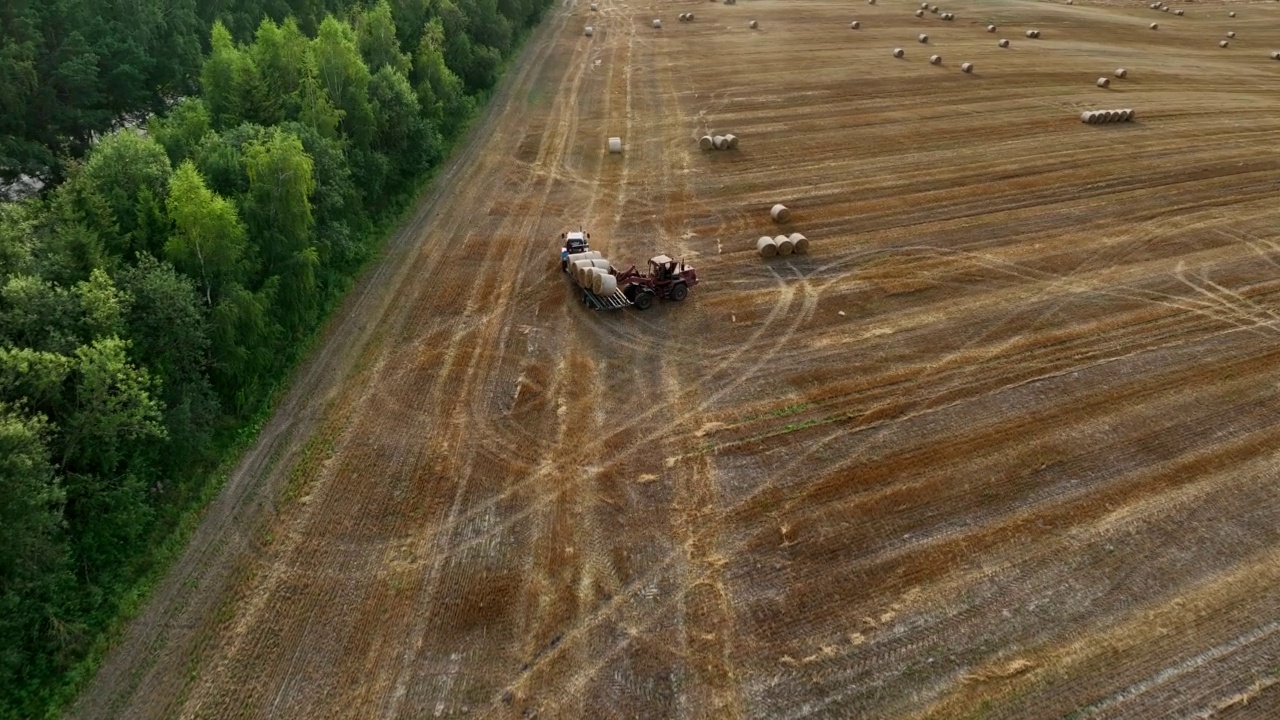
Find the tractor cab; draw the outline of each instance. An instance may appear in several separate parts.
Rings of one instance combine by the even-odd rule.
[[[680,263],[664,254],[653,257],[649,261],[650,276],[657,282],[668,280],[678,274],[677,269]]]

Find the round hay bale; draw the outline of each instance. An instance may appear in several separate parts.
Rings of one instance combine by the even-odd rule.
[[[776,204],[771,208],[770,213],[772,218],[775,222],[782,223],[789,221],[791,214],[788,208],[781,204]]]
[[[774,237],[774,241],[777,248],[777,254],[780,256],[787,256],[792,254],[794,250],[794,246],[788,236],[782,235]]]
[[[931,5],[929,9],[931,13],[935,14],[939,13],[940,9],[939,6],[935,5]]]
[[[1073,5],[1073,0],[1066,0],[1066,4],[1069,5]]]
[[[793,252],[796,254],[807,254],[809,247],[809,240],[803,235],[797,232],[790,235],[789,238],[793,246]]]
[[[1127,69],[1123,68],[1117,68],[1114,72],[1115,77],[1118,78],[1123,79],[1127,77]]]
[[[876,4],[876,0],[867,0],[867,3],[870,5],[874,5]]]
[[[1229,44],[1227,40],[1223,40],[1218,43],[1219,48],[1227,48]]]
[[[1280,60],[1280,51],[1273,51],[1270,55],[1271,59],[1276,60]]]
[[[1002,48],[1009,48],[1010,44],[1009,40],[1005,39],[998,40],[998,46]]]
[[[591,3],[590,6],[590,10],[593,11],[598,11],[598,4],[596,3]]]
[[[766,258],[775,256],[777,253],[777,246],[772,237],[766,236],[761,236],[757,242],[757,250],[760,256]]]
[[[920,8],[923,9],[927,10],[929,7],[929,3],[925,2],[920,3]]]
[[[1164,12],[1170,12],[1171,7],[1167,6],[1164,6],[1160,9]]]
[[[605,296],[610,295],[616,292],[618,288],[616,275],[611,274],[603,274],[598,277],[598,286],[593,288],[596,294]]]
[[[914,14],[918,18],[922,18],[925,14],[924,10],[916,10]]]
[[[727,141],[725,137],[720,135],[713,136],[713,144],[716,150],[723,150],[727,149]]]
[[[1229,31],[1225,34],[1227,38],[1233,39],[1236,37],[1236,33],[1233,31]]]
[[[756,29],[758,28],[758,24],[756,20],[753,20],[749,21],[748,26],[751,29]]]
[[[1025,34],[1026,38],[1034,38],[1035,36],[1035,31],[1033,30],[1027,30]]]
[[[690,12],[686,14],[686,22],[690,22],[694,21],[695,18],[694,13]]]
[[[904,50],[901,48],[893,48],[892,55],[896,58],[904,58]]]
[[[678,16],[678,21],[683,22],[686,20],[686,14],[681,12]]]
[[[1231,11],[1230,13],[1229,11],[1229,17],[1234,18],[1236,17],[1236,13],[1235,11]]]
[[[1156,23],[1151,23],[1148,27],[1152,30],[1158,30],[1158,24]]]
[[[618,154],[622,152],[622,142],[620,137],[610,137],[608,140],[608,149],[610,153]]]
[[[652,27],[656,29],[662,28],[661,27],[661,20],[659,19],[654,19],[652,22]]]
[[[1096,82],[1097,87],[1102,88],[1108,88],[1110,84],[1110,79],[1104,77],[1100,77]]]
[[[1182,16],[1184,15],[1184,11],[1183,9],[1179,9],[1174,11],[1174,14],[1178,16]]]
[[[994,33],[997,29],[997,26],[993,24],[989,24],[991,25],[986,26],[986,31],[990,33]]]
[[[714,142],[712,136],[707,135],[701,137],[698,142],[700,149],[704,151],[711,150],[714,146]]]
[[[737,148],[739,139],[736,135],[732,134],[725,134],[726,145],[727,149],[732,150]]]
[[[594,34],[594,28],[591,26],[586,26],[584,31],[585,37],[592,37]]]
[[[1104,122],[1110,123],[1118,121],[1120,117],[1120,111],[1114,110],[1107,110],[1103,111],[1104,115]]]
[[[594,267],[593,260],[583,259],[578,259],[570,262],[569,271],[570,275],[574,278],[575,282],[581,283],[582,274],[586,269]]]
[[[856,30],[860,29],[860,22],[855,20],[851,22],[849,27],[852,29]]]
[[[927,34],[918,34],[918,42],[922,43],[927,44],[929,38]]]
[[[1127,122],[1131,120],[1133,116],[1133,109],[1123,109],[1122,112],[1122,116],[1119,120],[1123,122]]]
[[[947,13],[942,16],[943,21],[954,21],[954,13]]]
[[[1092,123],[1092,111],[1085,111],[1080,114],[1080,119],[1082,123]]]
[[[930,56],[929,60],[930,64],[938,65],[941,63],[942,59],[940,55],[935,54]]]
[[[962,63],[961,68],[962,72],[967,73],[972,73],[973,69],[973,64],[968,62],[964,62],[966,63]]]
[[[616,290],[616,277],[610,273],[608,269],[593,268],[593,274],[591,278],[591,289],[598,294],[610,294]],[[613,280],[612,289],[606,290],[606,284],[607,280]]]

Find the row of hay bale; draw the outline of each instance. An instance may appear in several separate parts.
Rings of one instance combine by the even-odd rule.
[[[1081,122],[1088,124],[1100,124],[1116,122],[1127,122],[1132,120],[1134,116],[1134,109],[1120,109],[1118,110],[1108,110],[1086,111],[1081,114]]]
[[[617,282],[616,273],[608,260],[604,259],[600,252],[593,251],[573,255],[567,270],[570,275],[579,286],[601,295],[610,295],[617,291]]]
[[[974,65],[969,62],[963,62],[960,67],[961,71],[965,73],[972,73],[974,69]],[[942,61],[942,56],[935,54],[929,57],[930,64],[937,65],[941,65]],[[893,57],[897,58],[901,58],[905,57],[905,52],[903,48],[894,48],[892,52]],[[921,40],[921,42],[926,42],[926,40]]]
[[[809,240],[799,232],[788,235],[779,235],[774,237],[762,236],[757,240],[757,251],[761,257],[766,258],[796,254],[807,254],[809,249]]]
[[[682,22],[692,22],[694,19],[694,13],[690,12],[679,14],[678,19]]]
[[[738,136],[731,134],[724,135],[704,135],[699,140],[699,148],[704,151],[715,149],[716,150],[729,150],[736,149],[738,145]]]

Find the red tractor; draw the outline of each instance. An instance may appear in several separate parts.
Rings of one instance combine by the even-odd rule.
[[[629,269],[617,274],[617,285],[628,301],[640,310],[648,310],[658,298],[679,302],[685,299],[689,291],[698,281],[696,272],[693,267],[686,266],[683,261],[674,260],[666,255],[658,255],[648,261],[648,274],[641,274],[634,265]]]

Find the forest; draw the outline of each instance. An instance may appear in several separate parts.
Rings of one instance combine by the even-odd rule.
[[[136,608],[253,432],[331,310],[483,104],[524,34],[537,23],[550,0],[145,0],[108,4],[93,0],[13,0],[0,6],[0,187],[20,180],[43,189],[24,199],[0,202],[0,718],[54,717],[90,676],[112,635]]]

